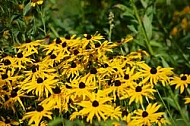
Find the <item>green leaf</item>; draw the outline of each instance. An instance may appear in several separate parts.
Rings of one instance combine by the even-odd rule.
[[[55,119],[49,122],[48,126],[55,126],[63,122],[63,119],[61,118],[55,118]]]
[[[127,25],[127,26],[129,29],[130,30],[135,33],[137,34],[139,32],[135,29],[134,25]]]
[[[152,25],[150,20],[148,16],[146,15],[144,15],[143,20],[143,24],[148,38],[151,39],[152,35]]]
[[[147,8],[148,5],[147,0],[140,0],[143,7],[146,8]]]
[[[178,110],[177,106],[175,105],[177,104],[175,104],[173,99],[169,97],[163,97],[163,101],[164,100],[173,107],[177,110]]]
[[[23,12],[24,17],[31,8],[31,2],[30,2],[24,7]]]
[[[162,62],[163,67],[167,68],[168,67],[170,66],[168,64],[163,57],[160,57]]]

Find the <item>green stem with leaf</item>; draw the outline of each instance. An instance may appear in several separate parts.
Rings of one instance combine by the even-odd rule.
[[[133,0],[130,0],[132,6],[136,17],[142,31],[143,37],[145,38],[145,42],[149,52],[153,57],[154,53],[153,50],[150,44],[150,42],[146,33],[145,29],[143,25],[140,17],[137,9]]]

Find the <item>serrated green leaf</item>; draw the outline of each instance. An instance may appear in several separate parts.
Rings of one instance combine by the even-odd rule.
[[[23,12],[24,17],[31,8],[31,2],[30,2],[24,7]]]
[[[144,15],[143,20],[143,25],[144,27],[148,38],[151,39],[152,35],[152,25],[150,20],[148,16],[146,15]]]

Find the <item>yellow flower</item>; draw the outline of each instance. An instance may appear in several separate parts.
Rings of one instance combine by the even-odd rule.
[[[25,113],[24,117],[21,119],[24,120],[29,119],[28,125],[31,125],[34,121],[34,126],[39,126],[40,122],[41,121],[43,117],[48,117],[46,118],[52,119],[51,114],[52,114],[51,110],[53,107],[53,106],[50,102],[49,104],[43,105],[38,105],[35,111],[33,111]]]
[[[149,81],[152,86],[157,84],[159,81],[163,80],[167,80],[171,79],[167,76],[169,76],[174,73],[171,70],[174,68],[163,68],[160,66],[156,67],[152,67],[152,68],[147,65],[148,64],[142,63],[144,64],[139,64],[139,65],[142,69],[139,70],[140,72],[141,77],[143,77],[143,79],[140,83],[144,84],[145,83]]]
[[[176,76],[174,76],[170,82],[170,85],[176,85],[175,88],[176,89],[180,87],[180,93],[183,93],[185,88],[187,88],[190,83],[190,76],[186,74],[181,74],[180,77]]]
[[[31,6],[34,7],[37,5],[39,5],[43,4],[43,0],[32,0],[31,2]]]
[[[185,99],[184,97],[185,103],[186,104],[190,103],[190,98],[189,97],[186,97]]]
[[[29,82],[25,83],[23,83],[21,88],[24,90],[26,90],[27,93],[31,92],[40,98],[41,97],[45,96],[47,98],[49,93],[51,94],[53,93],[52,88],[56,86],[55,85],[58,81],[58,79],[55,79],[55,76],[50,75],[44,78],[40,77],[39,77],[35,79],[36,78],[31,78],[33,79]]]
[[[136,115],[136,116],[131,118],[134,119],[130,122],[133,124],[135,124],[139,126],[141,125],[145,125],[150,126],[157,121],[158,118],[164,115],[164,112],[157,112],[158,110],[161,106],[162,105],[159,105],[156,103],[152,104],[149,104],[146,108],[146,110],[139,109],[133,113],[137,114]]]
[[[77,105],[83,107],[81,108],[83,109],[78,112],[73,113],[70,117],[72,119],[76,118],[76,116],[87,117],[86,121],[92,123],[92,121],[95,115],[99,122],[100,120],[101,122],[101,117],[104,121],[106,120],[108,115],[107,116],[108,112],[113,112],[113,108],[114,109],[111,105],[108,104],[109,101],[110,103],[112,98],[106,97],[104,93],[101,93],[103,92],[99,90],[98,93],[95,94],[94,91],[91,95],[89,100],[87,101],[81,101],[80,103],[76,103]]]
[[[1,116],[0,125],[1,126],[14,126],[12,125],[17,126],[19,125],[19,122],[15,121],[9,117],[5,118]],[[1,120],[2,120],[2,121],[1,122]]]
[[[143,97],[147,97],[151,99],[153,99],[154,92],[156,92],[156,90],[154,90],[150,84],[142,85],[144,86],[137,84],[133,84],[135,85],[131,85],[131,88],[129,88],[127,93],[129,94],[127,95],[126,95],[120,99],[130,98],[129,105],[134,101],[137,103],[140,102],[142,105],[143,103]]]

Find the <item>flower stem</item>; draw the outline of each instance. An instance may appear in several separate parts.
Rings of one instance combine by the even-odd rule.
[[[178,110],[182,117],[182,118],[187,126],[190,125],[189,122],[182,111],[182,110],[177,100],[176,99],[174,94],[170,86],[167,86],[167,88],[173,100],[176,105]]]
[[[161,101],[166,109],[166,110],[172,121],[174,126],[176,126],[175,122],[173,118],[166,105],[160,94],[158,89],[156,89],[157,93],[161,100]]]
[[[149,41],[149,39],[146,33],[145,28],[144,28],[141,20],[137,9],[133,0],[130,0],[131,3],[136,17],[142,31],[143,37],[145,38],[145,42],[149,52],[153,57],[154,53]]]

